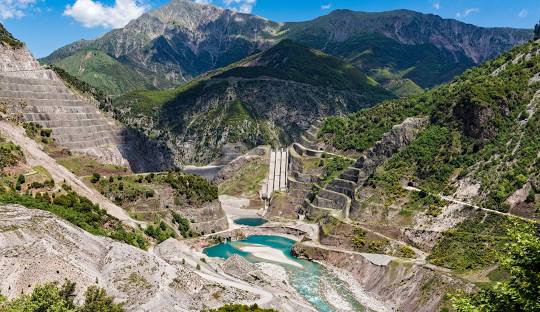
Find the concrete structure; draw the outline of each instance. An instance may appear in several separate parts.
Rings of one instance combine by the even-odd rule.
[[[288,174],[289,154],[288,150],[281,148],[282,149],[272,150],[270,156],[269,170],[266,182],[262,185],[261,196],[264,199],[270,199],[274,191],[286,191],[287,189]]]

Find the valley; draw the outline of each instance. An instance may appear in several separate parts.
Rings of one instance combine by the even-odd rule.
[[[0,303],[0,311],[250,311],[254,312],[443,311],[538,311],[540,228],[540,29],[485,28],[406,10],[372,13],[337,10],[310,21],[285,23],[187,0],[173,0],[94,40],[77,41],[38,61],[26,46],[0,24]]]

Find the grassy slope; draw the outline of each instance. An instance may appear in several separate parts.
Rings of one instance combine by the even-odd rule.
[[[231,69],[217,76],[218,77],[232,77],[255,78],[264,76],[310,84],[317,86],[328,87],[341,90],[372,92],[374,96],[378,93],[384,94],[385,92],[375,82],[353,66],[336,58],[293,42],[289,40],[284,40],[263,53],[257,58],[255,66],[237,67]]]
[[[452,82],[415,97],[384,102],[376,107],[343,117],[330,117],[324,122],[320,139],[341,151],[354,150],[361,153],[367,149],[394,125],[402,122],[405,118],[415,116],[426,116],[430,118],[430,125],[406,148],[397,153],[377,170],[367,183],[384,194],[386,203],[400,202],[400,198],[406,196],[401,189],[402,181],[412,181],[421,188],[436,193],[441,192],[451,194],[456,190],[456,179],[468,178],[481,184],[480,193],[474,200],[477,204],[487,208],[508,211],[506,199],[527,182],[533,185],[533,193],[540,193],[538,180],[540,140],[540,119],[537,115],[531,116],[525,111],[534,94],[540,87],[539,83],[529,84],[529,79],[540,71],[540,56],[514,64],[510,62],[519,55],[540,48],[540,42],[518,47],[496,59],[469,71]],[[429,259],[431,262],[460,271],[481,269],[494,263],[496,250],[503,244],[507,236],[504,228],[509,220],[492,220],[481,213],[474,218],[466,221],[444,234]],[[503,64],[507,64],[505,70],[495,77],[489,75]],[[540,206],[537,199],[532,196],[532,205]],[[529,121],[525,125],[519,122],[528,117]],[[438,214],[441,210],[435,209],[429,213]]]
[[[109,94],[116,95],[121,94],[138,89],[152,88],[139,73],[127,65],[121,63],[117,60],[106,54],[100,51],[92,50],[84,50],[59,61],[55,65],[63,69],[72,75],[85,82],[104,91]]]

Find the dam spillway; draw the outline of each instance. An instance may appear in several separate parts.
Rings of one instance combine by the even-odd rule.
[[[270,154],[269,169],[268,175],[265,182],[262,187],[261,192],[261,197],[264,199],[270,199],[274,191],[287,191],[288,162],[289,158],[289,153],[287,149],[280,148],[282,149],[271,150]]]

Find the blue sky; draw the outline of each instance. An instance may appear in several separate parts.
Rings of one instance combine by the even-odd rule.
[[[129,20],[135,18],[144,12],[168,2],[168,0],[0,0],[0,19],[15,36],[26,42],[36,57],[43,57],[59,47],[80,39],[92,39],[98,37],[111,29],[125,25]],[[476,25],[490,27],[510,27],[531,28],[540,18],[540,0],[193,0],[200,2],[209,2],[216,5],[255,14],[277,21],[296,21],[307,20],[326,14],[335,9],[350,9],[360,11],[381,11],[405,8],[426,13],[432,13],[447,18],[452,18]]]

